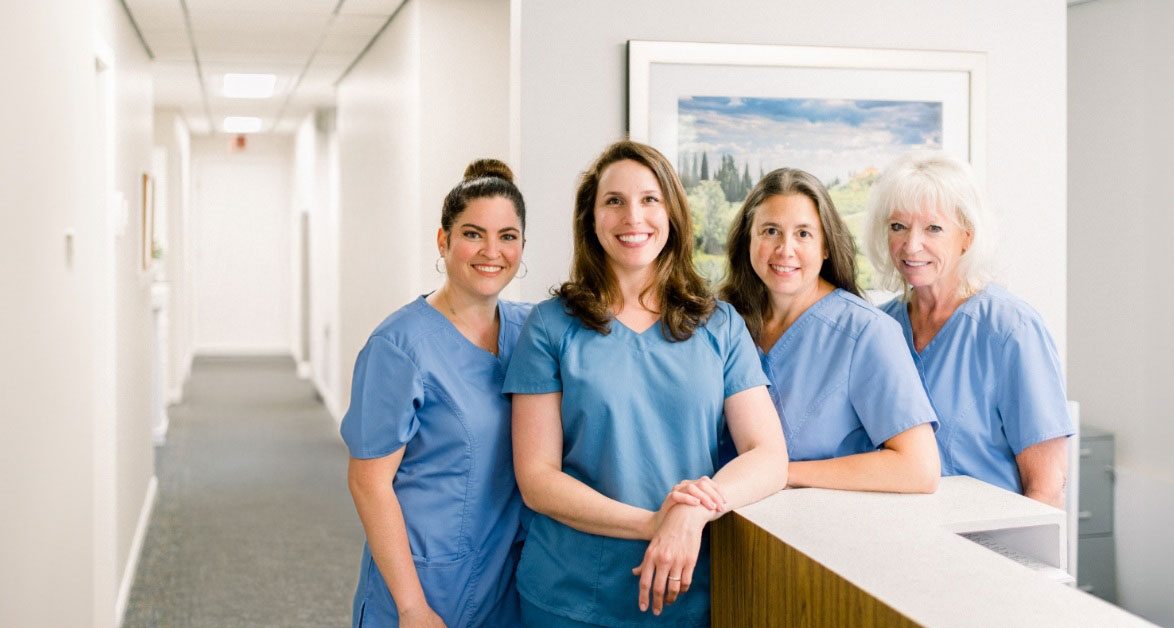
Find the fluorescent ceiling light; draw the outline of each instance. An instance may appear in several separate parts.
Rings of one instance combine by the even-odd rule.
[[[276,74],[250,74],[226,73],[223,80],[222,95],[228,98],[246,98],[259,99],[268,98],[273,95],[276,83]]]
[[[250,117],[230,116],[224,118],[222,126],[223,131],[229,133],[252,133],[260,131],[262,126],[262,120],[257,117]]]

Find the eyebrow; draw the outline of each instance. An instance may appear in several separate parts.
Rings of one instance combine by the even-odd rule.
[[[660,195],[663,193],[659,190],[655,189],[649,189],[636,193],[639,195]],[[604,191],[602,194],[605,196],[615,195],[613,196],[623,196],[623,193],[619,191]]]
[[[470,228],[484,233],[488,233],[488,230],[478,225],[471,223],[464,223],[460,225],[460,229]],[[501,233],[509,231],[521,231],[516,227],[508,226],[499,230],[498,232]]]
[[[767,221],[760,224],[759,227],[765,227],[769,226],[778,228],[782,228],[781,224],[771,221]],[[814,228],[811,224],[803,223],[794,226],[794,228],[801,228],[810,230]]]

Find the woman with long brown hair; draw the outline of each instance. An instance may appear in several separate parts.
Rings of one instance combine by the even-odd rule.
[[[652,147],[624,140],[607,148],[581,178],[574,215],[574,251],[571,279],[556,290],[556,297],[534,307],[520,338],[503,390],[513,393],[514,468],[524,500],[536,512],[517,572],[525,624],[547,626],[636,625],[654,622],[653,613],[667,626],[708,626],[708,555],[703,536],[704,525],[727,510],[763,497],[785,486],[787,448],[750,338],[740,317],[728,304],[715,302],[692,265],[692,225],[683,189],[669,162]],[[741,455],[717,472],[717,446],[725,423]],[[683,483],[704,499],[690,504],[673,497]]]
[[[937,489],[939,462],[933,433],[936,416],[905,347],[900,330],[885,314],[862,299],[855,278],[855,246],[824,185],[814,176],[799,169],[783,168],[767,173],[751,191],[733,221],[727,247],[730,272],[720,292],[745,318],[772,387],[770,393],[782,420],[791,460],[788,476],[789,486],[901,492],[931,492]]]

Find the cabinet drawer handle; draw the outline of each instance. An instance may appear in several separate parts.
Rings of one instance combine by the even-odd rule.
[[[1092,451],[1088,448],[1081,448],[1079,451],[1079,455],[1082,457],[1087,457],[1091,456]]]
[[[1079,519],[1082,520],[1089,519],[1093,516],[1091,511],[1080,511],[1078,515]]]

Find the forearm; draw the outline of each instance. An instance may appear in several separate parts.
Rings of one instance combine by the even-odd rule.
[[[374,560],[385,580],[397,607],[401,613],[409,609],[428,605],[413,561],[402,510],[391,486],[373,487],[352,484],[351,491],[359,516],[367,536],[368,544]]]
[[[936,465],[931,465],[914,459],[909,454],[887,449],[882,449],[871,452],[823,460],[790,462],[788,485],[795,488],[813,487],[845,490],[905,493],[931,493],[936,490],[940,472]]]
[[[655,513],[609,498],[560,470],[545,469],[529,473],[524,481],[519,477],[519,484],[526,504],[533,510],[583,532],[616,538],[649,540],[655,531],[652,527]]]
[[[718,484],[730,510],[759,500],[785,488],[788,481],[788,459],[785,444],[782,440],[756,446],[741,453],[716,473],[713,480]],[[717,511],[714,518],[723,513]]]

